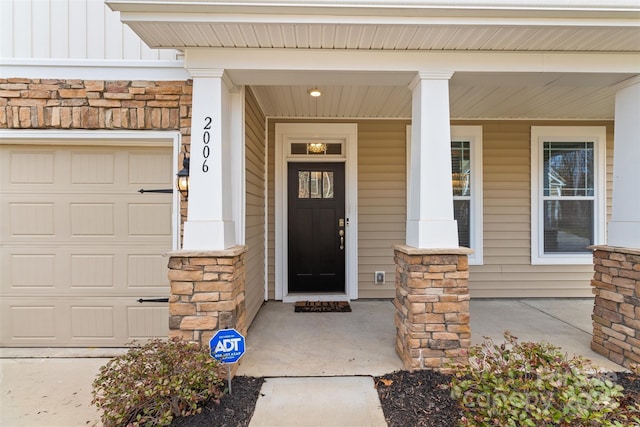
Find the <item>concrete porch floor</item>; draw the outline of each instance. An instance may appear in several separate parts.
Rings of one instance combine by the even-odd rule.
[[[371,377],[403,369],[395,350],[394,308],[390,300],[361,300],[351,302],[353,311],[349,313],[295,313],[292,304],[270,301],[262,307],[246,337],[247,352],[241,360],[238,374],[268,377],[251,423],[251,427],[298,426],[302,411],[307,419],[317,420],[314,426],[337,426],[333,419],[340,414],[349,426],[358,425],[385,426]],[[98,412],[91,404],[91,383],[108,358],[124,353],[125,349],[0,348],[0,425],[15,426],[43,425],[59,427],[100,425]],[[575,354],[585,356],[604,369],[619,371],[623,368],[590,351],[592,299],[511,299],[507,300],[471,300],[472,343],[480,343],[483,336],[488,336],[501,343],[503,330],[509,330],[523,341],[547,341],[563,348],[570,356]],[[334,418],[327,418],[326,405],[331,405]],[[327,395],[340,397],[327,403]]]
[[[271,301],[264,304],[249,330],[246,339],[247,350],[241,361],[238,375],[274,377],[306,376],[380,375],[404,368],[395,351],[396,332],[393,321],[394,309],[392,300],[359,300],[351,302],[352,313],[294,313],[293,304]],[[624,368],[590,350],[592,327],[591,314],[593,310],[593,298],[573,299],[475,299],[470,302],[472,344],[479,344],[485,336],[500,344],[503,340],[503,331],[508,330],[522,341],[546,341],[563,349],[569,356],[578,355],[586,357],[603,369],[620,371]]]

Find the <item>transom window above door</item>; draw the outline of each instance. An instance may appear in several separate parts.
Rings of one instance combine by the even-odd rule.
[[[329,140],[310,140],[312,141],[296,142],[289,143],[289,153],[290,157],[313,156],[344,157],[343,152],[344,150],[343,145],[343,141]]]

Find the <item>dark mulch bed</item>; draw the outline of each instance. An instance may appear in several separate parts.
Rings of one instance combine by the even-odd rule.
[[[399,371],[380,377],[374,378],[383,411],[389,427],[426,426],[448,427],[456,425],[462,414],[455,401],[451,398],[449,386],[450,376],[433,371],[425,370],[412,372]]]
[[[456,426],[462,413],[450,396],[449,383],[451,377],[433,371],[425,370],[415,372],[399,371],[383,376],[374,378],[375,384],[386,420],[390,427],[441,427]],[[224,396],[219,404],[211,403],[198,415],[175,419],[171,426],[196,427],[245,427],[249,424],[263,382],[262,378],[245,377],[239,376],[232,380],[233,394]],[[615,373],[613,380],[624,387],[624,397],[620,403],[624,406],[640,401],[640,377],[627,373]]]
[[[457,426],[462,413],[455,401],[451,399],[449,385],[451,376],[432,371],[424,370],[411,373],[404,371],[399,371],[380,377],[375,378],[376,386],[386,420],[390,427],[418,426],[423,427],[450,427]],[[630,373],[618,373],[606,376],[616,383],[624,387],[624,397],[620,399],[621,408],[631,405],[640,401],[640,377]]]
[[[208,403],[201,413],[193,416],[176,418],[170,426],[183,427],[247,427],[253,414],[260,390],[264,381],[263,378],[236,376],[231,380],[232,394],[225,394],[220,400],[219,404],[212,402]]]

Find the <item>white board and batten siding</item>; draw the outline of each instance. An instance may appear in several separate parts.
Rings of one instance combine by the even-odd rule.
[[[64,60],[157,60],[172,61],[176,59],[176,51],[152,49],[146,46],[130,28],[120,22],[119,14],[108,8],[103,0],[1,0],[0,5],[0,25],[2,32],[0,39],[0,57],[4,58]]]
[[[86,145],[22,144],[13,145],[5,142],[0,147],[0,252],[0,346],[48,346],[63,347],[86,346],[120,347],[133,340],[168,336],[168,303],[137,303],[138,298],[167,298],[169,293],[165,253],[172,249],[172,194],[137,193],[139,189],[173,188],[173,149],[171,144],[156,146],[96,146],[87,140]]]

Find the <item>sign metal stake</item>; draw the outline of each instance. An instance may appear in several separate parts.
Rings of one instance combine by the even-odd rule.
[[[245,352],[245,340],[244,336],[234,329],[224,329],[216,332],[216,334],[209,340],[210,355],[221,363],[227,365],[228,385],[229,394],[232,394],[232,384],[231,365],[239,360]]]

